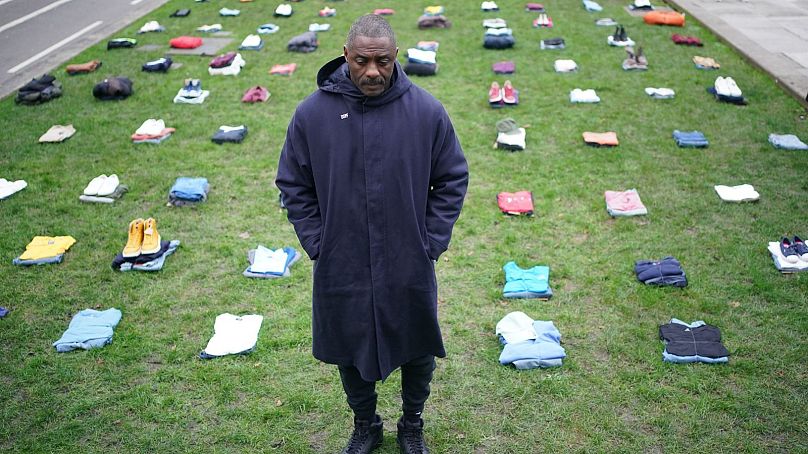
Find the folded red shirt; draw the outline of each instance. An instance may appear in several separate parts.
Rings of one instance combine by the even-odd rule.
[[[503,213],[511,215],[532,215],[534,208],[532,198],[532,193],[528,191],[519,191],[515,193],[502,192],[497,195],[497,202],[500,209]]]
[[[172,48],[187,49],[193,49],[198,47],[202,45],[202,39],[198,37],[186,36],[179,36],[181,37],[174,38],[169,41],[169,43]]]

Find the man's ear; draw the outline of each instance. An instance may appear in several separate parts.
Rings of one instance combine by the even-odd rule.
[[[344,45],[343,48],[343,54],[346,61],[348,60],[348,53],[347,46]]]

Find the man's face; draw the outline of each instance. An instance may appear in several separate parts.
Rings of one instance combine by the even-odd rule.
[[[382,94],[390,85],[398,50],[393,44],[389,38],[373,38],[361,36],[355,38],[354,42],[351,48],[344,47],[344,55],[349,67],[350,78],[357,87],[365,96],[372,97]]]

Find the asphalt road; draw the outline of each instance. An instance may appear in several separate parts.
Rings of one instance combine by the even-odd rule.
[[[167,0],[0,0],[0,98],[7,96],[32,79],[52,70],[56,67],[140,17],[167,2]]]

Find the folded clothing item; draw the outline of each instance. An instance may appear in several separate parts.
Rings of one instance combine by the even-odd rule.
[[[230,75],[235,76],[239,74],[241,70],[246,64],[240,53],[229,52],[229,53],[214,58],[211,62],[208,68],[208,73],[211,75]]]
[[[578,67],[574,60],[566,59],[558,59],[560,60],[555,60],[554,64],[554,68],[556,72],[572,72],[577,71]]]
[[[248,89],[244,94],[242,98],[242,102],[251,103],[260,102],[264,102],[268,100],[271,95],[267,88],[260,86],[256,86]]]
[[[515,44],[515,38],[511,35],[508,34],[504,35],[495,35],[485,34],[483,42],[483,47],[487,49],[503,49],[512,48]]]
[[[683,27],[685,24],[685,14],[680,13],[673,11],[651,11],[643,15],[643,20],[646,24],[653,25],[666,25]]]
[[[484,28],[489,29],[508,28],[505,20],[501,18],[489,18],[482,20],[482,24]]]
[[[62,86],[53,75],[45,74],[42,77],[33,79],[18,90],[15,100],[15,104],[20,104],[33,105],[49,101],[62,95]]]
[[[678,45],[684,45],[702,47],[703,43],[698,38],[690,36],[686,36],[678,34],[674,34],[670,37],[674,43]]]
[[[669,99],[674,98],[675,94],[675,90],[668,88],[662,88],[646,87],[645,90],[646,94],[656,99]]]
[[[309,53],[315,51],[318,47],[319,43],[315,32],[309,31],[293,37],[287,42],[287,51],[294,52]]]
[[[71,236],[58,236],[54,237],[44,236],[35,236],[27,246],[25,250],[17,259],[22,261],[35,260],[47,258],[52,258],[64,254],[77,241]],[[23,265],[26,263],[19,263]]]
[[[548,299],[553,296],[549,284],[549,277],[550,271],[549,267],[540,265],[525,269],[521,268],[512,261],[507,263],[503,267],[505,274],[505,285],[503,289],[503,296],[506,298],[537,298]]]
[[[437,74],[438,70],[438,65],[435,63],[423,63],[417,62],[409,61],[405,63],[403,68],[404,72],[408,75],[423,76],[433,76]]]
[[[630,189],[625,191],[605,191],[604,195],[608,214],[613,217],[622,217],[642,215],[647,215],[647,209],[643,204],[636,189]]]
[[[148,21],[141,27],[137,33],[141,34],[151,32],[161,32],[165,30],[165,27],[161,26],[157,21]]]
[[[590,0],[583,0],[583,5],[586,10],[586,11],[593,12],[598,12],[603,10],[602,6],[600,6],[597,2]]]
[[[276,25],[271,23],[267,23],[267,24],[260,25],[257,29],[257,33],[262,34],[270,34],[275,33],[279,30],[279,26]]]
[[[513,29],[505,27],[501,27],[499,28],[486,28],[484,34],[490,36],[500,36],[513,35]]]
[[[500,192],[497,196],[497,200],[498,206],[503,213],[509,215],[521,215],[532,216],[534,211],[532,193],[528,191],[519,191],[514,193],[504,192]]]
[[[418,18],[417,25],[419,29],[444,28],[451,28],[451,22],[447,18],[442,15],[423,15]]]
[[[156,60],[150,61],[146,63],[142,66],[142,70],[148,72],[167,72],[173,63],[173,60],[169,57],[163,57]]]
[[[100,100],[121,100],[126,98],[133,94],[133,82],[129,79],[125,77],[110,77],[95,85],[93,89],[93,96]]]
[[[79,196],[79,200],[83,202],[92,203],[102,203],[111,204],[122,197],[124,193],[128,192],[128,186],[120,184],[114,189],[114,191],[110,194],[102,196],[94,195],[87,195],[83,194]]]
[[[273,75],[290,75],[294,73],[296,69],[297,65],[296,63],[292,63],[288,64],[277,64],[272,66],[269,73]]]
[[[594,89],[584,89],[574,88],[570,93],[570,102],[575,103],[597,103],[601,101],[599,97]]]
[[[102,65],[102,62],[98,60],[93,60],[82,64],[71,64],[66,67],[66,72],[70,75],[84,74],[88,73],[93,72]]]
[[[735,186],[715,185],[714,188],[721,200],[728,202],[742,202],[755,201],[759,200],[760,195],[751,184],[743,184]]]
[[[186,8],[182,9],[178,9],[174,11],[176,12],[171,13],[169,17],[186,17],[191,14],[191,10],[189,9]]]
[[[281,4],[276,7],[274,14],[274,16],[279,17],[290,17],[293,13],[292,6],[288,4]]]
[[[210,359],[233,354],[245,354],[254,350],[258,339],[258,335],[263,319],[261,315],[252,314],[240,316],[225,313],[217,316],[214,325],[214,334],[203,351],[199,355],[201,359]]]
[[[493,11],[499,11],[499,7],[498,6],[495,2],[491,1],[483,1],[481,4],[481,10],[486,12]]]
[[[703,148],[708,146],[709,142],[702,132],[698,131],[684,131],[674,130],[673,137],[679,147],[692,147]]]
[[[543,4],[530,2],[531,3],[526,3],[525,8],[526,11],[541,13],[545,11],[544,5]]]
[[[207,33],[213,33],[218,32],[222,30],[222,25],[218,23],[214,24],[201,26],[196,29],[196,31]]]
[[[213,136],[211,140],[215,143],[222,144],[227,142],[232,143],[242,143],[247,134],[248,130],[245,125],[233,126],[222,125]]]
[[[335,8],[325,7],[319,11],[318,14],[321,17],[331,17],[335,16],[337,12]]]
[[[702,362],[707,363],[726,363],[730,354],[722,343],[720,329],[701,320],[689,324],[673,317],[670,322],[659,327],[659,336],[665,346],[663,353],[663,360],[667,362],[680,363]]]
[[[9,181],[4,178],[0,178],[0,200],[5,199],[27,187],[27,182],[24,180]]]
[[[800,272],[808,270],[808,261],[802,260],[798,257],[797,257],[796,261],[793,261],[795,256],[791,255],[791,260],[785,257],[781,248],[781,243],[777,241],[773,242],[769,242],[767,248],[771,255],[776,268],[782,273],[789,273]]]
[[[264,45],[263,41],[259,36],[254,34],[250,34],[243,40],[238,49],[245,50],[260,50]]]
[[[550,38],[548,39],[544,39],[540,41],[540,49],[544,50],[545,49],[552,50],[565,49],[565,42],[563,38]]]
[[[433,16],[441,15],[445,12],[445,8],[443,6],[437,5],[431,5],[433,6],[428,6],[424,8],[424,12],[423,13],[424,15]]]
[[[408,61],[417,63],[436,64],[436,51],[426,51],[415,48],[408,48],[407,53]]]
[[[595,21],[596,26],[609,26],[609,27],[618,25],[618,24],[614,19],[610,18],[606,17],[608,18],[602,18]]]
[[[170,47],[180,49],[193,49],[201,46],[203,42],[202,38],[189,36],[181,36],[173,38],[169,41]]]
[[[627,37],[620,39],[614,37],[614,35],[608,35],[607,38],[607,44],[611,46],[618,47],[628,47],[633,46],[636,44],[631,38]]]
[[[500,61],[502,62],[497,62],[492,65],[492,69],[494,73],[499,74],[511,74],[515,72],[515,62],[511,61]]]
[[[783,134],[785,135],[770,133],[768,136],[768,141],[777,148],[791,150],[808,150],[808,145],[800,140],[796,135],[790,134]]]
[[[271,279],[274,278],[289,277],[291,274],[290,270],[291,266],[302,258],[302,254],[292,248],[284,248],[289,257],[287,264],[283,273],[279,275],[268,273],[261,273],[252,271],[249,267],[243,271],[242,276],[254,278],[267,278]],[[248,259],[249,260],[251,267],[255,259],[256,250],[251,248],[248,252]]]
[[[99,348],[111,343],[115,328],[122,318],[122,312],[114,307],[103,311],[88,309],[83,310],[73,316],[67,329],[58,340],[52,344],[58,352],[67,352],[76,349],[89,350],[95,348]]]
[[[694,56],[693,61],[695,65],[698,69],[720,69],[720,64],[716,62],[713,58],[709,57],[698,56]]]
[[[172,240],[170,241],[161,241],[161,249],[157,253],[148,255],[142,254],[134,258],[134,261],[123,261],[117,266],[113,263],[113,270],[124,272],[131,271],[139,271],[154,272],[159,271],[163,268],[166,258],[175,252],[180,244],[180,240]],[[120,252],[115,260],[123,257]]]
[[[131,48],[136,46],[138,40],[131,38],[115,38],[107,41],[107,49],[124,48]]]
[[[207,179],[203,177],[178,177],[168,193],[171,198],[188,201],[197,202],[206,200],[210,187]]]
[[[277,277],[289,275],[289,267],[301,256],[293,248],[289,247],[280,248],[273,250],[260,245],[250,255],[248,251],[248,259],[250,259],[250,266],[245,270],[255,274],[266,274],[273,275]]]
[[[685,273],[681,266],[680,262],[670,255],[660,260],[636,260],[634,269],[637,279],[647,285],[687,287],[687,281]]]
[[[395,10],[394,10],[390,8],[376,8],[378,9],[374,9],[373,14],[378,15],[386,16],[395,14]]]
[[[219,11],[220,16],[236,16],[240,15],[240,10],[227,8],[221,8]]]
[[[437,52],[437,51],[439,47],[439,42],[435,41],[418,41],[416,45],[416,48],[420,50]]]
[[[40,137],[38,141],[41,143],[54,143],[61,142],[73,136],[76,131],[72,124],[67,125],[55,125],[51,126],[47,132]]]
[[[164,120],[160,119],[148,119],[143,122],[143,124],[136,130],[135,134],[142,135],[158,135],[165,128],[165,124]]]
[[[560,344],[561,335],[554,325],[552,321],[534,321],[525,315],[529,323],[519,320],[519,326],[507,319],[514,313],[510,313],[497,323],[497,329],[504,325],[506,329],[519,329],[525,332],[525,336],[533,336],[532,338],[519,342],[507,342],[500,333],[500,341],[504,346],[499,359],[501,365],[507,365],[512,364],[516,369],[523,370],[550,367],[559,367],[566,356],[565,350]]]
[[[591,132],[587,131],[582,134],[584,142],[588,145],[595,146],[616,146],[620,144],[617,137],[616,132],[610,131],[601,133],[595,132]]]

